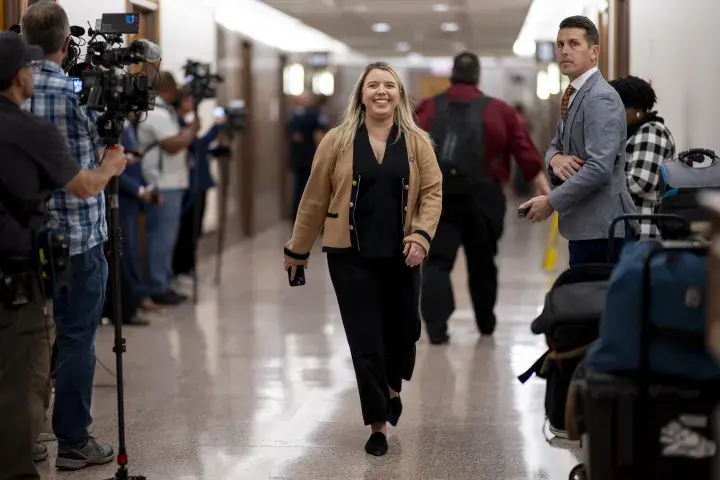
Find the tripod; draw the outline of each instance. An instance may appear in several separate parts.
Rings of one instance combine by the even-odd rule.
[[[122,331],[122,303],[121,280],[121,262],[122,242],[119,211],[119,181],[116,175],[110,182],[108,188],[108,195],[110,214],[111,242],[111,261],[112,289],[114,324],[114,344],[113,351],[116,357],[116,371],[118,422],[118,450],[117,457],[118,469],[114,477],[107,480],[145,480],[144,476],[130,476],[127,469],[128,460],[125,437],[124,397],[123,380],[123,368],[122,355],[126,350],[126,344]]]

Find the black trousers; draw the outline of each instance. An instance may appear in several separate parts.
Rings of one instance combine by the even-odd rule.
[[[455,309],[453,290],[450,276],[454,265],[459,247],[463,246],[466,258],[470,295],[478,328],[482,334],[492,334],[496,324],[494,310],[498,289],[496,259],[498,242],[502,234],[506,204],[501,185],[497,182],[482,186],[484,190],[468,195],[444,195],[442,213],[430,252],[424,264],[421,303],[421,310],[429,338],[442,339],[447,333],[447,322]]]
[[[365,259],[354,253],[329,253],[328,258],[329,272],[336,294],[344,327],[349,345],[359,390],[363,418],[365,425],[387,421],[389,417],[390,388],[397,392],[401,392],[403,375],[407,368],[406,363],[420,334],[419,305],[420,269],[406,266],[402,257],[390,259]]]
[[[202,233],[202,226],[206,204],[207,192],[203,191],[197,193],[193,204],[182,214],[180,228],[174,252],[173,261],[173,270],[176,275],[185,274],[189,274],[194,271],[196,265],[197,249],[199,239]],[[186,195],[186,199],[183,203],[184,205],[187,200],[188,191]]]

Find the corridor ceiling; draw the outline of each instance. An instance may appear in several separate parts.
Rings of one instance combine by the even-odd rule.
[[[469,49],[483,56],[497,56],[512,55],[512,48],[525,19],[532,0],[270,0],[262,0],[267,4],[344,43],[355,50],[372,58],[400,56],[412,52],[426,56],[450,56],[464,49]],[[391,28],[383,33],[372,30],[374,24],[386,24]]]

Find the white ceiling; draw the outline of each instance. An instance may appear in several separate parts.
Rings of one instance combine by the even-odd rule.
[[[512,48],[525,19],[532,0],[262,0],[267,4],[346,44],[351,48],[371,58],[405,55],[397,50],[398,43],[407,42],[411,51],[426,56],[450,56],[465,48],[484,56],[499,56],[512,55]],[[390,24],[391,30],[384,33],[374,33],[372,25],[379,22]],[[458,32],[447,32],[440,30],[443,22],[455,22],[459,27]],[[439,4],[447,5],[447,11],[436,11],[434,7]]]

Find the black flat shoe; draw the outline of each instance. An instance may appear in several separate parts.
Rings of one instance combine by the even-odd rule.
[[[400,417],[402,413],[403,407],[401,399],[399,396],[390,399],[390,411],[389,422],[393,427],[397,426]]]
[[[388,450],[388,445],[386,436],[381,432],[374,432],[370,437],[365,445],[365,449],[368,454],[375,456],[382,456],[386,454]]]

